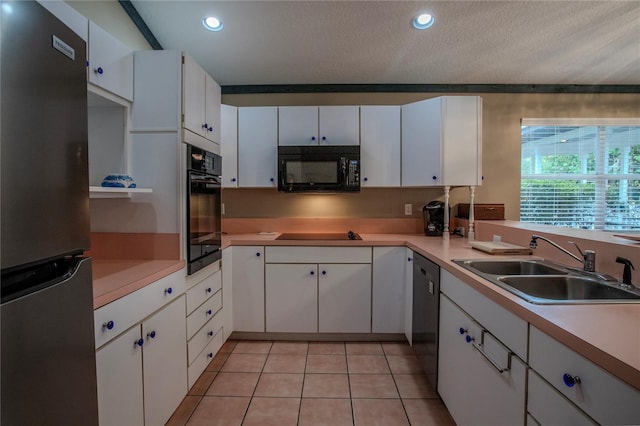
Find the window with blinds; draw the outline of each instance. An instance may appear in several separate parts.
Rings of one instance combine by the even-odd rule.
[[[640,119],[610,120],[591,120],[523,119],[521,130],[521,200],[520,221],[586,229],[621,231],[640,230]]]

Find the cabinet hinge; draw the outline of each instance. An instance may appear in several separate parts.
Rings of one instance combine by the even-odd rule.
[[[184,64],[185,64],[185,57],[183,53],[181,56],[181,63]]]
[[[184,127],[185,120],[185,116],[183,112],[181,115],[182,128],[183,127]]]

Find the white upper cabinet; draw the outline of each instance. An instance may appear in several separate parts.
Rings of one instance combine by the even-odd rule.
[[[280,107],[278,120],[279,126],[279,145],[315,145],[319,144],[330,145],[359,145],[359,106],[303,106],[301,107]]]
[[[277,107],[238,107],[238,186],[243,187],[260,187],[275,188],[277,184],[277,140],[278,136],[277,119],[278,111]]]
[[[134,92],[133,85],[133,51],[121,43],[115,38],[103,29],[90,20],[89,26],[88,71],[88,81],[97,86],[130,101],[133,101]]]
[[[314,106],[304,106],[302,107],[280,107],[278,116],[279,128],[279,145],[289,145],[293,146],[304,145],[318,145],[318,107]]]
[[[400,187],[401,166],[400,160],[401,152],[401,143],[400,136],[401,106],[360,106],[361,183],[361,187]]]
[[[438,186],[456,186],[481,185],[482,179],[482,99],[476,96],[444,96],[402,106],[402,186],[409,187]]]
[[[220,105],[221,93],[220,87],[200,66],[193,58],[185,54],[183,66],[183,110],[184,118],[183,127],[192,132],[216,143],[220,143],[221,129]]]
[[[182,132],[179,136],[182,141],[216,153],[220,152],[221,127],[220,88],[191,57],[179,51],[154,51],[147,50],[135,52],[136,100],[133,105],[132,114],[132,132]]]
[[[360,141],[359,134],[359,106],[321,106],[319,109],[319,143],[330,145],[359,145]]]
[[[238,107],[227,105],[221,105],[221,141],[220,148],[223,159],[222,166],[222,188],[238,188],[238,120],[237,116],[238,112]]]

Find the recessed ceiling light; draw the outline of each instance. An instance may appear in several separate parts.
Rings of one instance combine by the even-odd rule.
[[[218,18],[211,16],[203,19],[203,24],[206,29],[212,31],[219,31],[223,29],[223,24]]]
[[[430,14],[428,14],[424,13],[426,14],[421,14],[416,16],[412,21],[412,24],[414,28],[421,30],[427,29],[431,27],[434,23],[436,19]]]

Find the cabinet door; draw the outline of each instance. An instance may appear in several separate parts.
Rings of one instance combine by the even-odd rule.
[[[205,114],[205,121],[208,127],[205,136],[208,139],[219,144],[221,140],[221,87],[206,73],[204,74],[205,82],[205,100],[204,104]]]
[[[149,425],[158,425],[166,423],[187,392],[186,318],[185,299],[183,295],[146,320],[142,325],[142,335],[145,340],[143,370],[145,410],[145,423]]]
[[[99,424],[104,426],[139,425],[144,425],[144,412],[142,358],[142,348],[136,343],[141,337],[141,330],[139,324],[116,338],[96,352],[96,363]]]
[[[410,187],[437,186],[442,185],[441,158],[441,102],[437,98],[418,102],[402,106],[402,120],[401,124],[402,134],[402,187]]]
[[[319,264],[319,332],[366,333],[371,332],[371,264]]]
[[[226,105],[221,105],[221,142],[220,146],[222,159],[222,188],[237,188],[238,184],[238,134],[237,107]]]
[[[95,84],[100,87],[130,101],[133,101],[133,51],[121,43],[102,28],[90,21],[89,24],[89,59],[88,76],[89,82]]]
[[[523,425],[525,420],[525,388],[526,366],[517,356],[511,356],[511,369],[501,373],[490,363],[489,358],[503,368],[508,366],[508,349],[486,332],[482,341],[482,328],[471,318],[446,297],[441,294],[440,303],[440,322],[438,366],[438,392],[455,421],[459,425]],[[487,359],[473,344],[482,343],[481,349],[487,354]]]
[[[270,332],[318,332],[318,268],[316,264],[267,264],[265,268],[266,331]]]
[[[360,114],[361,176],[361,187],[400,187],[400,156],[401,152],[400,135],[400,106],[360,106]]]
[[[482,181],[482,107],[481,97],[473,96],[447,96],[442,98],[442,157],[443,161],[442,170],[443,177],[442,184],[451,186],[470,185],[480,185]]]
[[[238,183],[240,187],[276,187],[277,167],[277,142],[278,138],[277,117],[277,107],[239,107],[238,112],[238,170],[239,176]]]
[[[360,139],[359,106],[321,106],[319,109],[319,143],[329,145],[359,145]]]
[[[190,55],[184,55],[182,88],[183,88],[183,126],[187,129],[201,136],[206,136],[205,122],[208,128],[209,123],[206,123],[205,108],[205,100],[207,95],[205,85],[205,72],[195,60]]]
[[[290,145],[294,146],[305,145],[318,145],[318,107],[314,106],[303,106],[301,107],[280,107],[278,112],[279,134],[278,145]]]
[[[372,317],[372,333],[403,333],[405,329],[405,279],[406,247],[373,247]]]
[[[264,307],[264,246],[235,246],[232,253],[233,297],[233,323],[235,331],[246,332],[265,332],[264,319],[265,314]]]

